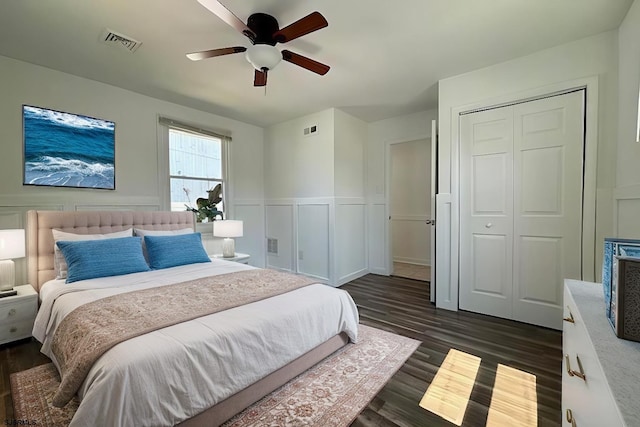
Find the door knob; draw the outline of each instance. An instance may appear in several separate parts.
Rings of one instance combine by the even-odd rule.
[[[425,224],[430,225],[435,225],[435,220],[434,220],[428,219],[430,220],[427,220],[426,219]]]
[[[492,223],[488,223],[484,226],[487,228],[491,228],[493,225]]]

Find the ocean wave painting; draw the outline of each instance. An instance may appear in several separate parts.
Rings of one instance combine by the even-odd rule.
[[[24,143],[24,185],[30,185],[106,189],[115,189],[114,161],[115,157],[115,122],[25,105],[23,109]]]

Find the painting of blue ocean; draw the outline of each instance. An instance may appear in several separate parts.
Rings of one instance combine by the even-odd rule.
[[[24,184],[49,186],[106,189],[115,189],[114,163],[115,155],[115,122],[36,107],[23,105],[24,144]]]

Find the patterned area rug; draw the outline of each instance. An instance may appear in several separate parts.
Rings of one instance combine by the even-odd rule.
[[[340,427],[349,425],[366,406],[420,344],[418,341],[360,324],[359,331],[359,342],[345,347],[248,408],[225,423],[225,427],[292,426],[310,425]],[[50,426],[67,426],[79,404],[76,398],[63,408],[51,407],[51,401],[59,382],[59,375],[51,363],[10,375],[16,421],[27,425]]]

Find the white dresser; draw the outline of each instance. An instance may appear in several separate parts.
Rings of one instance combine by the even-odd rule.
[[[605,316],[602,284],[566,279],[564,290],[563,355],[562,388],[562,408],[563,426],[596,427],[640,426],[640,343],[617,338]]]
[[[32,336],[32,330],[38,307],[38,295],[31,285],[22,285],[13,287],[18,293],[14,296],[0,298],[0,344],[6,343]]]

